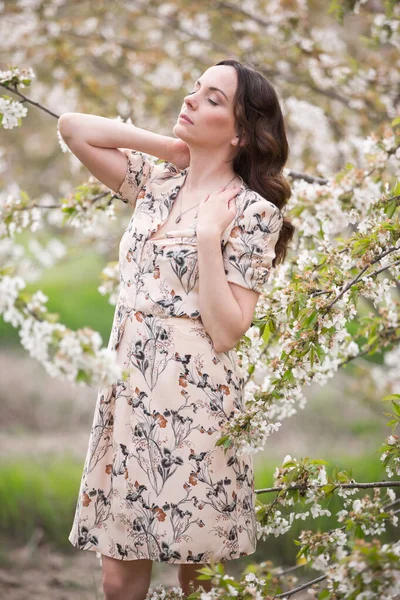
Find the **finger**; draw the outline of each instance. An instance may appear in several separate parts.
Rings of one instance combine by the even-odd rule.
[[[225,198],[230,198],[235,196],[238,195],[239,191],[241,190],[241,186],[239,186],[225,190],[219,194],[222,198],[227,199]]]
[[[239,186],[237,187],[231,188],[228,190],[224,190],[223,195],[224,198],[233,198],[233,197],[238,195],[238,194],[242,188]]]

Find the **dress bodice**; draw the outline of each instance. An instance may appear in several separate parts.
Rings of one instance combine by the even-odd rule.
[[[199,279],[196,226],[196,219],[185,229],[171,228],[158,237],[157,232],[166,221],[186,177],[188,169],[181,171],[170,163],[156,164],[140,152],[124,149],[127,159],[126,178],[115,196],[135,209],[121,239],[119,249],[120,289],[113,326],[111,345],[115,347],[123,328],[122,322],[128,313],[135,311],[162,317],[182,317],[201,321],[199,306]],[[221,253],[227,280],[239,286],[261,292],[270,272],[275,246],[282,223],[282,214],[276,206],[248,188],[243,181],[239,195],[235,199],[237,214],[221,235]]]

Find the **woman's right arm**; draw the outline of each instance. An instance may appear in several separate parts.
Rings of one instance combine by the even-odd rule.
[[[179,168],[185,168],[189,163],[189,152],[185,155],[182,140],[154,133],[116,120],[90,114],[76,113],[64,113],[58,120],[58,129],[65,142],[73,153],[95,177],[113,191],[118,192],[125,178],[127,165],[126,155],[118,148],[128,148],[158,157],[174,164]]]

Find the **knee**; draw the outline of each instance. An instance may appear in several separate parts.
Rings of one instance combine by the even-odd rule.
[[[151,577],[151,561],[147,561],[144,566],[138,561],[121,562],[123,561],[113,562],[117,559],[108,559],[103,565],[102,582],[105,600],[145,600],[149,588]],[[138,569],[139,565],[143,570]],[[148,567],[148,562],[150,565],[150,570]]]
[[[118,600],[122,599],[124,594],[126,591],[126,585],[121,579],[109,574],[103,576],[102,584],[105,597],[105,600]]]
[[[148,588],[144,581],[133,581],[131,580],[127,581],[123,579],[108,575],[103,578],[103,589],[105,597],[105,600],[144,600],[147,594]]]

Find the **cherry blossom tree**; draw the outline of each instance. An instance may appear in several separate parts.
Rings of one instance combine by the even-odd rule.
[[[217,444],[244,454],[262,451],[269,436],[306,404],[305,388],[312,383],[324,384],[352,362],[376,398],[386,400],[389,434],[379,450],[389,479],[400,475],[400,442],[397,428],[400,421],[400,330],[399,319],[400,232],[399,215],[400,193],[400,95],[400,6],[394,1],[333,0],[329,5],[303,0],[245,0],[241,2],[168,2],[133,0],[106,5],[62,0],[19,0],[1,4],[0,43],[8,58],[0,73],[0,115],[4,141],[9,131],[19,128],[18,154],[32,131],[39,137],[34,117],[41,115],[46,135],[55,135],[71,171],[80,176],[79,165],[55,128],[56,119],[65,111],[96,112],[169,135],[184,93],[202,71],[222,58],[230,57],[253,64],[275,84],[283,107],[291,146],[290,168],[284,171],[294,190],[286,210],[297,230],[287,261],[277,269],[260,298],[252,325],[236,348],[246,380],[246,410],[226,423]],[[239,581],[225,574],[222,564],[202,569],[202,578],[213,580],[213,592],[194,592],[189,598],[289,598],[305,589],[319,599],[388,599],[400,592],[400,542],[382,544],[379,538],[389,525],[397,527],[400,500],[395,493],[400,481],[356,482],[350,470],[335,469],[328,478],[325,460],[286,456],[274,475],[274,487],[256,492],[275,496],[269,503],[257,501],[258,539],[288,534],[295,520],[331,514],[327,506],[333,495],[341,497],[343,508],[336,515],[339,527],[327,532],[302,531],[296,541],[303,563],[286,570],[267,562],[249,566]],[[0,312],[4,320],[18,329],[22,346],[54,377],[81,385],[107,383],[126,377],[96,331],[86,327],[73,332],[46,309],[47,297],[39,290],[29,295],[25,282],[38,280],[44,270],[64,257],[68,248],[56,235],[45,248],[34,246],[40,259],[34,265],[16,239],[21,232],[66,231],[70,245],[85,245],[87,238],[102,252],[105,233],[116,243],[121,217],[113,194],[91,176],[76,186],[66,181],[61,194],[51,189],[34,197],[24,187],[26,170],[18,183],[10,181],[0,193]],[[111,261],[101,274],[100,291],[115,305],[119,283],[117,262]],[[308,566],[322,574],[299,585],[296,573]],[[167,591],[160,586],[150,598],[181,598],[180,588]],[[363,361],[363,357],[382,357],[382,366]],[[117,223],[110,235],[110,221]]]

